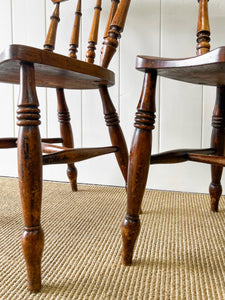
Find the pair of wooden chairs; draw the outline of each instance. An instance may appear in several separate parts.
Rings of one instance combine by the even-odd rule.
[[[44,241],[44,236],[40,221],[42,190],[42,165],[57,164],[68,164],[68,175],[73,191],[77,191],[77,172],[74,162],[105,154],[114,152],[125,181],[127,180],[128,201],[127,212],[122,226],[123,246],[122,261],[126,266],[131,264],[134,245],[140,228],[139,213],[150,164],[183,162],[189,160],[207,163],[212,165],[212,181],[210,185],[210,193],[212,201],[212,210],[217,212],[219,199],[222,191],[220,181],[223,167],[225,163],[224,153],[225,107],[223,99],[225,95],[225,47],[209,52],[208,0],[199,0],[199,20],[197,38],[197,57],[182,59],[166,59],[142,56],[137,57],[137,69],[145,72],[143,88],[135,120],[135,130],[131,150],[128,176],[127,178],[128,158],[128,153],[124,137],[120,127],[118,117],[109,95],[108,88],[114,84],[114,73],[107,69],[118,45],[118,40],[123,29],[131,0],[112,0],[108,21],[106,27],[99,66],[94,64],[95,55],[102,0],[97,0],[94,9],[94,16],[85,61],[78,60],[76,55],[78,46],[80,21],[81,17],[81,0],[77,0],[77,6],[69,52],[69,57],[54,53],[57,26],[59,21],[59,13],[60,3],[67,0],[52,0],[55,8],[43,50],[21,45],[11,45],[0,55],[0,81],[20,84],[20,92],[17,115],[19,130],[18,139],[14,138],[0,139],[0,148],[18,148],[18,163],[20,191],[25,225],[22,237],[22,246],[27,267],[28,281],[28,289],[34,293],[41,289],[41,260]],[[157,75],[193,83],[217,86],[217,97],[213,117],[213,130],[211,147],[207,149],[195,150],[178,150],[151,156],[152,132],[154,128],[155,114],[155,91]],[[64,89],[99,89],[102,101],[106,123],[109,129],[112,146],[104,148],[80,149],[74,149],[72,132],[69,113],[64,94]],[[58,102],[58,115],[61,137],[57,138],[41,139],[39,131],[40,119],[39,105],[36,92],[36,86],[55,88]],[[54,145],[62,142],[62,146]]]

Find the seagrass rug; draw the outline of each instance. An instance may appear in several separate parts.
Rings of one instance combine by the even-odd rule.
[[[209,208],[209,195],[200,194],[153,191],[146,191],[143,203],[143,213],[141,217],[141,231],[135,249],[133,266],[125,267],[120,264],[121,244],[120,225],[125,213],[126,192],[123,188],[85,185],[80,185],[77,193],[71,193],[69,183],[44,182],[42,214],[42,224],[45,234],[45,244],[42,267],[43,281],[43,288],[39,294],[31,295],[26,288],[26,275],[20,240],[23,224],[17,179],[0,178],[0,289],[0,299],[27,299],[94,299],[98,300],[102,299],[163,299],[211,299],[219,300],[225,299],[225,198],[221,199],[219,213],[212,213]]]

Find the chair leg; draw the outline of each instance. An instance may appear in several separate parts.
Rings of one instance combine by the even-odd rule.
[[[127,184],[127,180],[128,158],[128,152],[126,142],[123,133],[119,124],[119,119],[114,106],[111,99],[106,86],[103,86],[99,88],[100,92],[100,93],[103,105],[103,109],[105,116],[106,125],[108,126],[111,140],[112,146],[117,146],[119,149],[119,151],[115,153],[117,160],[118,163],[125,181]]]
[[[128,177],[128,193],[127,212],[122,225],[123,250],[122,251],[122,263],[125,265],[131,265],[133,253],[134,245],[140,229],[139,212],[146,185],[150,162],[151,156],[152,134],[152,130],[154,129],[155,115],[155,89],[157,77],[155,73],[146,73],[145,75],[142,93],[140,101],[138,105],[135,121],[135,130],[132,142],[129,164]]]
[[[217,94],[216,101],[213,113],[212,122],[213,129],[211,139],[211,147],[216,149],[216,155],[223,156],[225,155],[225,101],[224,103],[225,97],[225,87],[217,87]],[[210,194],[211,198],[211,210],[217,213],[218,209],[219,200],[222,193],[222,187],[220,182],[222,175],[223,167],[221,166],[211,165],[211,172],[212,180],[209,189]]]
[[[58,118],[60,126],[60,130],[61,136],[63,140],[63,146],[70,148],[73,148],[74,146],[73,136],[72,129],[70,122],[70,115],[68,107],[66,103],[64,92],[65,91],[61,88],[57,88],[59,89],[56,89],[57,93],[58,107]],[[73,162],[68,165],[67,171],[67,175],[69,179],[71,185],[72,191],[77,191],[77,170]]]
[[[21,76],[20,97],[18,103],[18,120],[17,125],[19,126],[18,145],[18,161],[19,183],[22,206],[25,226],[22,237],[22,246],[27,268],[28,284],[29,291],[35,292],[39,291],[41,287],[41,260],[44,243],[44,236],[40,222],[42,190],[42,162],[41,143],[39,131],[40,118],[38,106],[39,107],[35,86],[34,68],[32,64],[22,63],[21,66]]]

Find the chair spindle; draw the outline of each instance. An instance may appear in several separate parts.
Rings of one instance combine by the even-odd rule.
[[[104,37],[104,39],[107,38],[109,29],[110,29],[110,25],[112,21],[118,7],[118,5],[120,1],[121,0],[111,0],[112,4],[111,2],[111,7],[107,23],[105,30]]]
[[[70,43],[69,56],[72,58],[76,59],[77,57],[76,53],[77,53],[78,50],[77,49],[79,45],[79,41],[80,25],[80,20],[82,15],[81,10],[81,0],[78,0],[77,4],[77,8],[76,9],[74,22],[72,34]]]
[[[44,47],[44,49],[48,51],[53,52],[55,48],[55,43],[57,30],[58,24],[60,20],[59,15],[59,9],[60,3],[58,2],[56,2],[56,6],[53,13],[51,17],[50,16],[51,21],[48,32],[45,42]],[[53,0],[52,1],[55,3]]]
[[[103,67],[107,68],[112,58],[115,53],[118,46],[118,40],[121,35],[119,34],[123,31],[128,11],[130,3],[131,0],[121,0],[111,23],[107,38],[104,40],[100,60],[100,65]]]
[[[102,2],[101,0],[97,0],[96,5],[94,9],[95,10],[94,15],[93,21],[90,34],[89,37],[88,46],[88,50],[86,54],[86,62],[93,63],[94,63],[95,55],[95,49],[96,49],[95,45],[97,44],[98,34],[99,25],[100,17],[100,13],[102,9],[101,6]]]
[[[210,30],[208,12],[208,1],[210,0],[198,0],[199,4],[199,14],[198,18],[197,35],[197,44],[196,48],[197,52],[197,55],[201,55],[206,53],[210,51]]]

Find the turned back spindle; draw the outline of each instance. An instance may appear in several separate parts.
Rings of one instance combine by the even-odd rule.
[[[105,28],[103,39],[103,45],[101,49],[100,58],[100,65],[107,68],[115,52],[118,45],[118,40],[122,31],[123,31],[128,9],[130,4],[130,0],[111,0],[111,6],[109,12],[109,14]],[[98,36],[100,23],[100,19],[102,8],[103,0],[89,0],[90,5],[93,5],[93,19],[91,25],[87,48],[86,54],[85,61],[89,63],[94,63],[96,54],[96,47],[98,40]],[[79,45],[79,40],[80,28],[82,12],[82,0],[74,0],[76,4],[75,16],[73,25],[71,38],[69,46],[69,56],[74,59],[77,59],[77,53]],[[44,45],[44,49],[48,51],[54,51],[58,24],[60,20],[60,3],[67,0],[51,0],[55,5],[50,24],[47,36]]]
[[[206,53],[210,51],[210,28],[209,24],[208,7],[208,1],[210,0],[198,0],[199,4],[198,27],[197,25],[197,40],[196,53],[197,55],[201,55]]]

